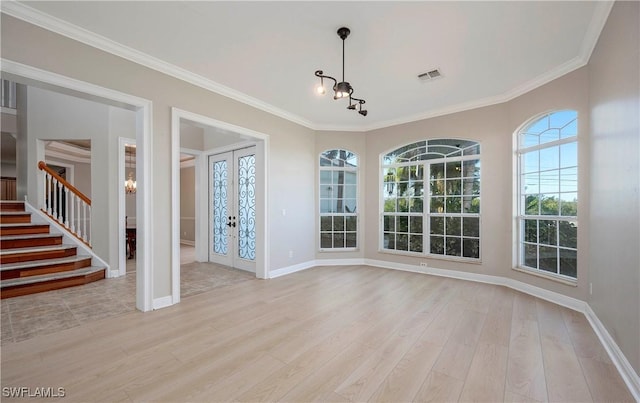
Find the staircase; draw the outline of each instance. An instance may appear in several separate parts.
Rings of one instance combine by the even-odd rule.
[[[49,224],[32,223],[31,213],[25,211],[24,202],[0,201],[0,295],[2,299],[80,285],[99,280],[105,279],[105,268],[91,266],[92,257],[88,256],[77,255],[77,246],[63,244],[63,234],[52,233]]]

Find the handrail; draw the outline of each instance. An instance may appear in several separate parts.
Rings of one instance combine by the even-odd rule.
[[[43,171],[42,180],[42,198],[40,202],[40,209],[46,214],[67,229],[71,234],[91,247],[91,200],[57,173],[46,165],[45,161],[39,161],[38,168]]]
[[[60,176],[55,171],[48,167],[44,161],[39,161],[38,168],[47,172],[59,182],[80,198],[82,200],[90,206],[91,204],[91,199],[90,199],[80,191]]]

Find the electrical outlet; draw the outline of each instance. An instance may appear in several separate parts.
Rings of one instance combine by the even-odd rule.
[[[420,265],[422,267],[428,267],[427,263],[425,262],[421,262]]]
[[[293,252],[291,249],[289,252],[289,258],[293,258]]]

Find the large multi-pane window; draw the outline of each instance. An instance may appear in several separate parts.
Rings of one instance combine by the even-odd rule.
[[[382,156],[381,165],[382,219],[381,250],[444,257],[480,259],[480,147],[477,142],[457,139],[434,139],[414,143],[401,147]]]
[[[518,181],[519,195],[517,229],[519,236],[518,267],[570,278],[577,279],[577,247],[578,169],[577,137],[578,133],[577,111],[565,110],[547,114],[530,123],[518,133]]]
[[[350,151],[341,149],[334,149],[323,152],[319,159],[319,200],[320,222],[320,250],[345,249],[357,249],[358,211],[357,207],[358,167],[358,159],[356,154]]]

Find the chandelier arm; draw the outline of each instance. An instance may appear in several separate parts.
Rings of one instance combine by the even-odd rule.
[[[324,75],[322,70],[317,70],[314,75],[320,78],[333,80],[332,81],[334,82],[334,87],[338,83],[336,79],[330,76],[326,75]]]

